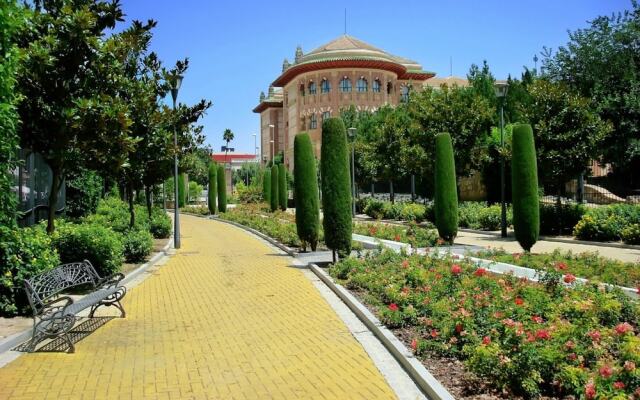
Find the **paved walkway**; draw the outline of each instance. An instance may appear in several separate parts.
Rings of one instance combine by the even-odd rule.
[[[226,224],[189,216],[182,216],[183,248],[162,267],[125,297],[126,319],[114,319],[77,344],[75,354],[55,353],[27,353],[0,369],[0,399],[108,399],[188,399],[192,398],[233,399],[293,398],[298,399],[387,399],[395,395],[369,357],[344,324],[300,270],[289,266],[291,259],[276,253],[269,247],[245,232]]]

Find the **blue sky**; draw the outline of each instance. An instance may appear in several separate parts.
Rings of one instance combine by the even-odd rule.
[[[253,152],[253,134],[259,134],[259,115],[250,112],[257,105],[260,91],[267,91],[269,84],[280,74],[283,58],[293,59],[296,46],[300,44],[306,53],[344,33],[344,9],[347,8],[347,33],[391,53],[419,61],[426,70],[434,71],[440,76],[449,76],[451,58],[454,75],[465,76],[472,63],[480,64],[486,58],[496,78],[519,76],[524,65],[533,66],[533,56],[540,53],[544,46],[556,48],[568,41],[567,31],[587,26],[586,20],[630,8],[630,0],[557,0],[519,1],[478,0],[327,1],[121,0],[128,21],[153,19],[158,21],[152,48],[169,67],[179,58],[189,57],[190,63],[178,100],[193,104],[203,97],[213,101],[213,106],[202,121],[208,144],[219,152],[224,128],[230,128],[235,134],[234,146],[237,152]]]

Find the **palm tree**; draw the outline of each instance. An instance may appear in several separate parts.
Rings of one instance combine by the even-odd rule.
[[[227,162],[227,156],[229,144],[229,142],[233,140],[234,138],[234,133],[228,128],[224,130],[223,135],[223,139],[226,143],[225,152],[225,162]]]

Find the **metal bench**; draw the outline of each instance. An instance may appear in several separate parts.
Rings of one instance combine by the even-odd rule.
[[[73,327],[77,319],[76,315],[83,310],[90,307],[89,317],[92,318],[97,308],[101,306],[116,306],[121,312],[121,317],[125,318],[125,311],[120,301],[126,293],[126,288],[119,283],[125,277],[121,272],[105,278],[101,278],[89,261],[80,262],[61,265],[25,281],[25,287],[28,299],[33,310],[34,323],[32,339],[28,351],[33,352],[37,344],[47,338],[62,337],[68,344],[70,353],[76,351],[68,333]],[[73,287],[87,284],[91,288],[91,292],[77,301],[68,296],[60,296],[61,292]]]

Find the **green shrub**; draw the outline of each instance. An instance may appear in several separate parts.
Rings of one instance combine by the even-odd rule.
[[[95,171],[82,169],[78,175],[66,181],[66,198],[65,215],[72,218],[80,218],[90,214],[95,213],[99,202],[102,196],[104,181]]]
[[[412,222],[421,222],[425,220],[425,215],[426,209],[424,205],[413,203],[406,203],[402,204],[400,213],[399,218],[402,220]]]
[[[0,226],[0,317],[10,317],[18,315],[26,315],[32,312],[24,291],[24,279],[28,279],[35,275],[42,273],[55,267],[60,263],[58,255],[52,246],[51,239],[46,233],[43,226],[37,226],[30,228],[23,228]]]
[[[454,157],[452,144],[450,135],[447,133],[441,133],[436,136],[435,173],[435,197],[434,195],[436,224],[440,237],[447,242],[452,243],[457,234],[458,221],[457,198],[457,192]]]
[[[381,219],[385,216],[384,212],[385,202],[375,199],[370,199],[365,206],[364,213],[373,218],[377,219]]]
[[[150,223],[149,230],[153,237],[157,239],[169,238],[171,234],[172,230],[172,221],[168,215],[162,211],[154,209]]]
[[[123,233],[131,228],[129,227],[130,219],[129,210],[127,204],[116,197],[112,196],[100,200],[97,208],[96,213],[83,218],[84,222],[106,226],[112,228],[115,232]],[[134,205],[134,211],[136,215],[134,229],[149,229],[149,219],[146,207],[139,205]]]
[[[219,212],[226,212],[227,204],[227,189],[225,171],[223,165],[219,165],[216,173],[217,177],[217,184],[218,204],[218,208]]]
[[[122,236],[108,227],[103,225],[89,224],[85,223],[81,224],[60,223],[52,237],[53,245],[58,252],[62,263],[68,263],[80,261],[88,259],[96,269],[99,274],[104,277],[119,271],[124,258],[123,251]]]
[[[575,226],[573,233],[579,239],[588,240],[611,241],[617,241],[622,239],[622,233],[624,229],[634,224],[640,224],[640,205],[618,204],[613,205],[603,206],[589,209]]]
[[[270,198],[270,204],[272,212],[277,210],[279,205],[279,173],[277,165],[273,165],[271,169],[271,182],[270,186],[271,191]]]
[[[123,252],[126,262],[133,263],[142,262],[151,252],[153,248],[153,237],[149,232],[141,230],[130,230],[124,234],[122,239],[123,245]]]
[[[540,218],[536,154],[535,146],[531,126],[526,124],[517,124],[513,126],[512,147],[512,190],[513,212],[513,223],[516,238],[525,251],[529,251],[538,239],[540,227]]]
[[[261,201],[262,197],[262,189],[257,185],[252,182],[248,187],[241,181],[235,185],[235,189],[237,193],[238,202],[245,204],[250,203],[257,203]]]
[[[187,180],[186,178],[186,174],[182,173],[178,175],[178,205],[179,207],[183,207],[186,203],[186,199],[187,191],[186,184]]]
[[[287,207],[288,198],[287,181],[287,172],[284,164],[278,164],[278,198],[279,206],[282,211],[286,211]]]
[[[468,201],[459,203],[458,214],[458,224],[460,228],[480,229],[479,216],[481,211],[487,207],[486,202],[481,202]]]
[[[338,253],[341,258],[349,255],[351,250],[352,221],[351,208],[351,190],[345,126],[341,118],[329,118],[324,121],[322,125],[321,167],[322,185],[323,223],[325,235],[325,242],[328,248]]]
[[[208,192],[208,206],[210,214],[216,214],[217,210],[217,166],[215,162],[210,162],[208,169],[208,185],[209,183]]]
[[[548,235],[558,235],[567,232],[572,232],[577,223],[581,220],[582,216],[586,213],[586,207],[580,204],[561,204],[559,208],[556,204],[540,203],[540,233]]]
[[[316,163],[312,143],[308,133],[304,132],[295,136],[294,143],[294,175],[296,184],[294,187],[294,195],[296,210],[296,223],[298,236],[303,243],[303,248],[308,242],[313,252],[315,251],[319,237],[319,204]]]
[[[640,244],[640,224],[636,223],[637,224],[632,224],[622,230],[621,236],[623,241],[628,244]]]
[[[266,203],[270,204],[271,194],[271,170],[267,168],[264,172],[263,177],[263,199]]]

